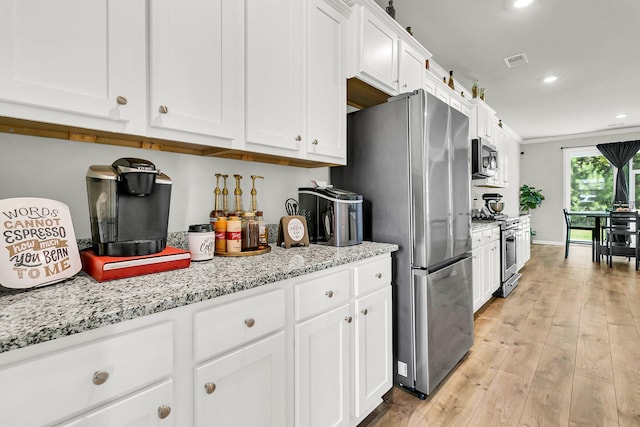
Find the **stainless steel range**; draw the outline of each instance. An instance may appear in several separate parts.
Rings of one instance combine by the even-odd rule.
[[[518,286],[518,281],[521,276],[517,271],[517,249],[518,245],[517,238],[517,229],[520,223],[520,218],[511,218],[501,212],[504,208],[504,203],[501,201],[502,195],[498,193],[483,194],[483,200],[485,200],[485,207],[480,211],[475,214],[475,219],[483,221],[498,221],[500,224],[500,242],[501,254],[500,258],[501,274],[501,286],[493,295],[497,297],[506,297]]]
[[[501,237],[500,241],[501,253],[500,261],[501,267],[501,286],[494,294],[494,296],[506,298],[518,285],[518,281],[521,276],[517,271],[517,249],[518,245],[517,238],[517,229],[520,223],[520,218],[513,218],[505,217],[498,220],[500,223],[500,233]]]

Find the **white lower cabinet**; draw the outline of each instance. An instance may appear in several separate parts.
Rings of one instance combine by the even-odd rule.
[[[500,285],[501,280],[500,267],[500,234],[499,227],[474,231],[472,235],[472,239],[473,299],[473,310],[475,312],[491,299],[493,293]]]
[[[520,225],[517,232],[517,246],[516,250],[517,264],[517,269],[520,270],[526,263],[530,259],[531,243],[531,237],[530,216],[522,216]]]
[[[195,412],[195,426],[286,426],[285,361],[285,333],[281,332],[275,335],[208,362],[195,369],[194,390]]]
[[[387,254],[317,272],[57,339],[0,354],[0,426],[48,426],[52,425],[121,427],[178,426],[355,426],[379,404],[383,394],[392,386],[391,271],[391,256]]]
[[[368,415],[380,402],[380,398],[392,386],[392,294],[391,287],[388,286],[355,301],[355,340],[354,355],[355,365],[354,374],[355,378],[354,385],[355,402],[354,414],[356,419],[360,420]]]
[[[349,379],[351,375],[350,368],[350,343],[352,318],[350,314],[349,304],[346,304],[295,326],[295,366],[296,426],[348,426],[350,419]]]

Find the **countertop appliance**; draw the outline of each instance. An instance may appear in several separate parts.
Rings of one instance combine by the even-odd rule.
[[[165,249],[166,244],[171,188],[172,183],[169,177],[158,170],[152,162],[135,158],[121,158],[109,165],[91,165],[86,176],[93,250],[97,255],[116,256],[137,256],[158,253]]]
[[[479,179],[491,177],[496,175],[498,166],[498,155],[496,147],[481,138],[472,139],[472,178]]]
[[[348,246],[362,243],[363,239],[362,204],[363,200],[362,195],[332,187],[299,188],[299,213],[306,218],[310,241],[314,243],[325,243],[332,246]]]
[[[468,118],[431,94],[419,90],[390,98],[388,102],[351,113],[347,118],[348,152],[348,166],[331,168],[331,183],[350,188],[364,196],[365,239],[399,244],[400,249],[394,253],[393,289],[394,293],[394,339],[395,383],[423,398],[433,391],[470,348],[474,339],[473,331],[470,186],[471,160]]]

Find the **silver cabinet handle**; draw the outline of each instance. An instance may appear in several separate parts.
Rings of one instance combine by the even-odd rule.
[[[382,273],[376,273],[375,276],[377,279],[381,279],[382,277]]]
[[[109,378],[109,373],[105,371],[97,371],[93,374],[92,383],[96,385],[101,385],[105,383]]]
[[[244,320],[245,324],[249,329],[255,325],[255,319],[251,318],[248,318]]]
[[[325,294],[328,298],[332,298],[334,294],[335,293],[331,290],[329,290],[325,292]]]
[[[353,320],[351,316],[347,316],[346,318],[345,316],[345,321],[348,323],[352,323],[352,319]]]
[[[368,313],[368,309],[364,308],[366,309],[362,309],[361,312],[362,314],[366,316]]]
[[[207,394],[212,394],[216,389],[216,384],[211,382],[209,382],[204,385],[205,390]]]
[[[317,139],[314,139],[312,142],[313,145],[318,145],[319,143]]]
[[[166,105],[160,105],[159,110],[160,113],[162,114],[166,114],[168,113],[168,109]]]
[[[296,141],[300,142],[302,139],[301,135],[297,135],[295,138]]]
[[[158,408],[158,416],[160,419],[164,419],[168,417],[170,415],[171,411],[171,407],[167,405],[160,405]]]
[[[119,105],[126,105],[128,102],[127,98],[123,96],[117,96],[116,100]]]

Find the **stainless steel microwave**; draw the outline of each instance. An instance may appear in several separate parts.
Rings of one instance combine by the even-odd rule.
[[[497,149],[486,141],[480,138],[472,139],[472,178],[477,179],[488,178],[496,175],[498,167],[498,154]]]

